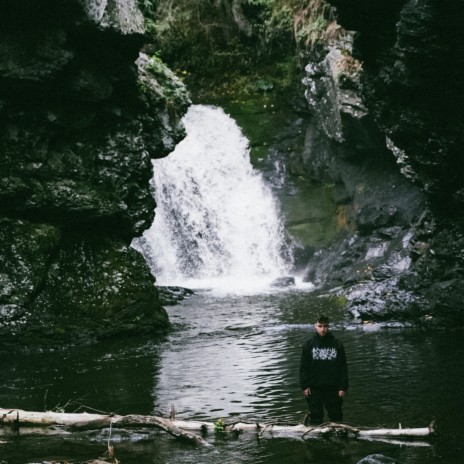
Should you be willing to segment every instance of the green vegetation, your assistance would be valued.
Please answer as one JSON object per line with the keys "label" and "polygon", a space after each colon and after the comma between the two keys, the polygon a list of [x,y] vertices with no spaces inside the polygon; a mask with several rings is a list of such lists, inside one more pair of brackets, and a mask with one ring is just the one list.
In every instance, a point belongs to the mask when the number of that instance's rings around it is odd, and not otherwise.
{"label": "green vegetation", "polygon": [[325,44],[338,37],[342,30],[335,20],[334,11],[330,4],[323,0],[311,0],[310,2],[298,0],[294,0],[294,29],[295,39],[298,45],[305,48],[309,47],[312,48],[321,43]]}
{"label": "green vegetation", "polygon": [[221,418],[219,418],[214,424],[214,433],[217,434],[221,434],[225,432],[225,424],[223,419]]}
{"label": "green vegetation", "polygon": [[153,35],[156,31],[156,25],[154,21],[155,16],[157,7],[159,3],[159,0],[138,0],[138,5],[144,16],[145,20],[145,29],[149,35]]}
{"label": "green vegetation", "polygon": [[138,85],[142,96],[148,101],[162,101],[172,116],[182,114],[186,109],[190,103],[189,95],[185,86],[182,82],[158,56],[155,55],[144,59],[142,66],[143,71],[139,75]]}
{"label": "green vegetation", "polygon": [[337,62],[338,70],[337,79],[339,84],[341,88],[356,88],[359,82],[360,74],[362,70],[362,63],[358,60],[352,56],[349,50],[344,49],[342,52],[342,58]]}
{"label": "green vegetation", "polygon": [[[301,72],[300,58],[340,34],[340,28],[335,21],[332,7],[324,0],[214,0],[176,0],[138,0],[145,17],[148,36],[159,56],[191,87],[192,81],[213,81],[216,89],[223,83],[241,90],[241,94],[267,93],[289,88],[298,79]],[[275,63],[282,64],[275,67]]]}

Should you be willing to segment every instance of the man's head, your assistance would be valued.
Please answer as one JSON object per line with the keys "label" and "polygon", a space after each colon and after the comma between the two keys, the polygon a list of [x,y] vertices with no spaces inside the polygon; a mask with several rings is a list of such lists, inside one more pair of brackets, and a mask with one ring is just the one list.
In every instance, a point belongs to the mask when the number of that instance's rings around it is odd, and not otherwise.
{"label": "man's head", "polygon": [[318,335],[323,337],[327,334],[329,326],[329,319],[326,315],[322,315],[317,318],[315,325],[315,328]]}

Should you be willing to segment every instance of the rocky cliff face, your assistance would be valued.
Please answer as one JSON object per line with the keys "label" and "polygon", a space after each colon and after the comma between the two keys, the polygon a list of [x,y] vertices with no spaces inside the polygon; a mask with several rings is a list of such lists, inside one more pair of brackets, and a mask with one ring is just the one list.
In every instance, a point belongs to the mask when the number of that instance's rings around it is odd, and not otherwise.
{"label": "rocky cliff face", "polygon": [[166,156],[183,136],[180,120],[189,103],[185,88],[157,59],[150,59],[139,53],[144,43],[144,19],[135,0],[49,0],[38,2],[27,0],[4,1],[0,7],[0,301],[0,333],[2,337],[35,333],[61,338],[100,336],[121,332],[155,331],[167,325],[167,317],[159,302],[153,279],[142,257],[130,247],[130,241],[152,223],[155,204],[148,185],[152,172],[151,158]]}
{"label": "rocky cliff face", "polygon": [[464,53],[461,46],[464,35],[461,22],[464,12],[464,4],[457,0],[445,3],[434,0],[407,0],[392,2],[383,1],[370,5],[357,1],[340,2],[333,0],[338,9],[340,22],[347,28],[357,31],[355,42],[355,52],[363,62],[364,72],[363,95],[377,122],[396,147],[406,174],[422,185],[433,197],[448,202],[451,208],[463,204],[462,191],[464,184],[464,166],[461,161],[463,144],[464,124],[460,114],[464,98],[462,90],[461,70],[464,64]]}
{"label": "rocky cliff face", "polygon": [[306,97],[313,116],[306,137],[306,147],[300,160],[314,179],[336,183],[339,193],[337,201],[340,217],[351,225],[352,233],[346,228],[345,235],[327,249],[321,250],[310,260],[306,278],[327,287],[340,286],[340,293],[348,297],[350,312],[366,319],[410,318],[411,314],[424,320],[446,320],[462,324],[464,320],[463,291],[464,287],[463,264],[462,192],[464,185],[464,165],[461,160],[464,134],[463,122],[459,114],[463,98],[458,70],[462,68],[464,53],[459,45],[464,38],[460,24],[464,11],[462,2],[445,3],[432,0],[370,2],[330,0],[337,9],[339,22],[354,33],[347,33],[334,42],[306,68]]}

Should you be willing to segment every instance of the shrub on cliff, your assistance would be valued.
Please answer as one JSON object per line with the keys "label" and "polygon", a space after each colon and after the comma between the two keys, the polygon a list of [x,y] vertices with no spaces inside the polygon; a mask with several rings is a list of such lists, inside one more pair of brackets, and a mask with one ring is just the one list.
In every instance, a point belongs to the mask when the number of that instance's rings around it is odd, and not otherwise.
{"label": "shrub on cliff", "polygon": [[332,7],[324,0],[217,0],[213,2],[205,0],[196,1],[180,0],[174,3],[167,0],[139,0],[145,15],[148,32],[163,56],[171,65],[186,67],[200,75],[231,67],[240,70],[245,70],[271,57],[295,55],[298,48],[312,48],[317,44],[328,40],[339,32],[339,28],[335,21]]}

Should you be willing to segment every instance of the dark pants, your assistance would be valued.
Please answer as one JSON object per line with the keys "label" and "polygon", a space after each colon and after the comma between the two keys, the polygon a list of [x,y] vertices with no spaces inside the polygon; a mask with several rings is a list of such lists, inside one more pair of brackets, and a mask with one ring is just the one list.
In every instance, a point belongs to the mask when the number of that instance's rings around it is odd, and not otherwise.
{"label": "dark pants", "polygon": [[342,409],[343,399],[338,396],[339,388],[327,387],[321,388],[311,388],[311,395],[307,399],[308,407],[310,414],[310,422],[313,424],[319,424],[323,422],[324,414],[324,406],[331,421],[336,421],[338,422],[343,420],[343,416]]}

